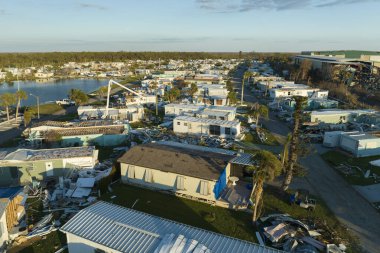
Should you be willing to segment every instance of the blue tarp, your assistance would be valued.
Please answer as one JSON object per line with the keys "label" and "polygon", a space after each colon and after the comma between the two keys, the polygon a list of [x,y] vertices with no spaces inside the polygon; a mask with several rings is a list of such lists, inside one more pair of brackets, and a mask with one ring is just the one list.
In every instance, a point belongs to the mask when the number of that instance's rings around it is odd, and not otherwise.
{"label": "blue tarp", "polygon": [[220,195],[220,194],[224,188],[225,188],[227,184],[226,169],[224,169],[219,178],[215,186],[213,191],[215,196],[215,199],[218,199]]}
{"label": "blue tarp", "polygon": [[13,199],[16,195],[17,197],[18,193],[22,191],[23,187],[22,186],[19,186],[15,187],[8,187],[0,188],[0,198],[4,198]]}

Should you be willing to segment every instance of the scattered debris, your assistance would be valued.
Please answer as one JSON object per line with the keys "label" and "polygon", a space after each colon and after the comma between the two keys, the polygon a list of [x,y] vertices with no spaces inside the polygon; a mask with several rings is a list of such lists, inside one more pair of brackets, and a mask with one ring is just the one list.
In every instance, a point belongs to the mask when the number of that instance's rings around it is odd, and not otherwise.
{"label": "scattered debris", "polygon": [[[259,241],[276,248],[284,250],[288,252],[303,253],[310,253],[327,252],[336,253],[334,252],[344,253],[346,248],[342,243],[341,247],[331,243],[332,238],[327,238],[323,236],[323,230],[319,230],[317,231],[309,226],[298,220],[293,218],[286,214],[273,214],[260,218],[258,222],[259,232],[257,236]],[[337,249],[340,251],[332,251]]]}

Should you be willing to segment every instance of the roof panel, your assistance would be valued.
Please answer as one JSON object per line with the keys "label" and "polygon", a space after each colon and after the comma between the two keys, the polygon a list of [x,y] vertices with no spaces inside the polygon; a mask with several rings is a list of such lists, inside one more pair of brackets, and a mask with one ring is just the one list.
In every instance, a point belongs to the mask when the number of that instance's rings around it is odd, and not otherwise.
{"label": "roof panel", "polygon": [[[266,247],[253,243],[226,236],[172,221],[127,208],[114,205],[106,202],[100,201],[91,206],[84,209],[78,213],[61,228],[64,233],[70,233],[121,252],[144,252],[153,253],[163,239],[168,234],[173,234],[177,237],[182,234],[187,240],[195,240],[204,245],[212,252],[228,253],[232,252],[247,253],[281,253],[282,251]],[[114,226],[110,235],[109,231],[109,224],[124,224]],[[93,231],[97,231],[98,234],[104,234],[99,238],[94,238]]]}

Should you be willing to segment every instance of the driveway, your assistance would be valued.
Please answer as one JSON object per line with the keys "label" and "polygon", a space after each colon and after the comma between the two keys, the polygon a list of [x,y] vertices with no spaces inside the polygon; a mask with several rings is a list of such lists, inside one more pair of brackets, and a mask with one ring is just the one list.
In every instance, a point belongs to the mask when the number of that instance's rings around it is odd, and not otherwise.
{"label": "driveway", "polygon": [[[326,150],[320,145],[314,145],[314,148],[317,152],[311,154],[306,157],[300,159],[300,164],[308,170],[305,178],[296,178],[291,185],[292,189],[300,187],[309,189],[313,193],[321,197],[340,222],[346,226],[351,231],[353,235],[358,237],[365,252],[372,253],[380,253],[380,215],[368,202],[331,167],[321,158],[320,154]],[[272,114],[269,119],[261,121],[264,126],[275,134],[284,138],[290,130],[287,125],[279,120]],[[234,79],[234,83],[240,94],[241,84],[241,78],[243,71],[238,71]],[[249,90],[245,89],[244,101],[249,102],[257,102],[257,99],[251,95]]]}

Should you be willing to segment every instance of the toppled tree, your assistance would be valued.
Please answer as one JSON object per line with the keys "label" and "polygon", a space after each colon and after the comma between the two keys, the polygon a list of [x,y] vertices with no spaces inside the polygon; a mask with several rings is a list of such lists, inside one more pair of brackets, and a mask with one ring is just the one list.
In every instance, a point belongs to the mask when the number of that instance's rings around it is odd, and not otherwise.
{"label": "toppled tree", "polygon": [[281,174],[282,165],[275,155],[268,151],[262,150],[256,153],[255,158],[254,158],[257,163],[257,167],[250,167],[249,169],[253,171],[253,182],[254,188],[251,194],[251,199],[254,204],[252,221],[255,223],[260,215],[260,211],[262,208],[263,200],[262,202],[263,192],[263,187],[265,182],[273,181],[272,180]]}
{"label": "toppled tree", "polygon": [[282,189],[285,191],[287,190],[293,178],[293,176],[295,168],[297,161],[299,150],[299,130],[301,122],[303,111],[303,109],[306,103],[307,99],[306,97],[296,96],[295,95],[294,99],[296,103],[295,105],[295,109],[293,114],[294,122],[293,131],[291,137],[289,149],[288,160],[285,170],[285,177],[282,185]]}

